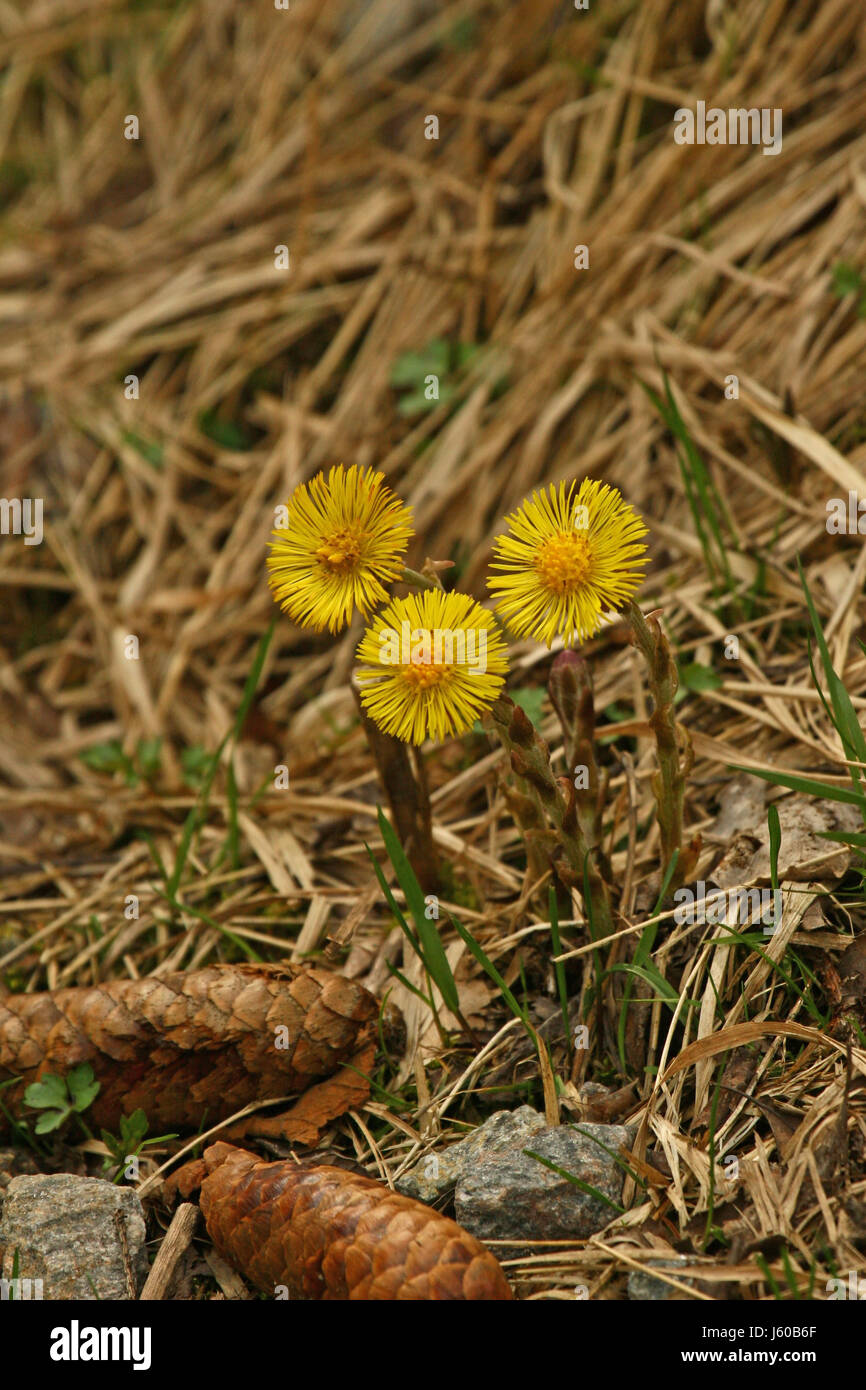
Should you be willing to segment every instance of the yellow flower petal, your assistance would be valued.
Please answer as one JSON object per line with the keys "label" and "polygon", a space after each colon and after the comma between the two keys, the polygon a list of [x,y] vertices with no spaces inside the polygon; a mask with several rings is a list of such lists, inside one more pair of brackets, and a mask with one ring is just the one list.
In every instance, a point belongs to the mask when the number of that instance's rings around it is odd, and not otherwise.
{"label": "yellow flower petal", "polygon": [[385,732],[406,742],[421,744],[429,737],[440,740],[465,732],[496,699],[503,686],[508,667],[504,642],[492,614],[468,595],[429,590],[393,601],[377,615],[374,625],[367,630],[357,650],[357,659],[364,664],[358,672],[362,703],[369,717]]}
{"label": "yellow flower petal", "polygon": [[636,592],[643,578],[641,567],[647,563],[642,539],[648,532],[643,520],[614,487],[596,480],[584,479],[575,493],[576,483],[562,483],[536,492],[506,519],[510,531],[496,538],[492,569],[503,572],[490,578],[487,586],[497,602],[497,611],[515,635],[536,637],[550,647],[555,637],[561,636],[568,646],[597,634],[603,611],[619,607]]}
{"label": "yellow flower petal", "polygon": [[366,616],[388,596],[384,585],[400,577],[411,528],[411,511],[386,487],[382,473],[339,465],[330,469],[327,480],[322,473],[296,488],[288,502],[288,526],[275,530],[267,560],[268,580],[276,601],[296,624],[319,631],[326,628],[334,633],[348,623],[356,606]]}

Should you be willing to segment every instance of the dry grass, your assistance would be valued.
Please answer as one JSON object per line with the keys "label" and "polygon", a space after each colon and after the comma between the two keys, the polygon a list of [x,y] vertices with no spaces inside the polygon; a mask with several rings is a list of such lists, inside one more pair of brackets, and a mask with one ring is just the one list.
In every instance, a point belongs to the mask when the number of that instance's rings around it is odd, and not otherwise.
{"label": "dry grass", "polygon": [[[238,797],[221,771],[173,909],[162,897],[150,845],[171,866],[195,791],[195,750],[213,751],[229,730],[272,606],[262,565],[275,503],[329,461],[375,463],[416,513],[415,567],[428,555],[456,561],[460,587],[481,597],[491,543],[503,516],[536,484],[588,473],[616,484],[650,524],[653,561],[641,603],[658,607],[681,662],[714,667],[721,680],[679,706],[697,754],[686,803],[689,828],[711,831],[732,762],[845,775],[844,759],[810,678],[799,554],[855,707],[866,706],[862,544],[825,532],[825,501],[864,486],[866,323],[833,268],[861,264],[866,212],[866,29],[851,0],[623,1],[576,15],[560,0],[449,4],[296,0],[287,14],[225,0],[178,4],[50,1],[0,13],[0,402],[0,493],[45,498],[45,543],[1,542],[0,966],[9,987],[32,989],[199,965],[237,952],[224,929],[267,958],[317,951],[337,934],[351,971],[383,989],[399,946],[365,854],[381,792],[347,684],[359,627],[332,641],[278,624],[243,738],[232,753]],[[803,1003],[831,1012],[820,983],[795,988],[753,949],[720,944],[725,926],[663,927],[652,959],[681,997],[676,1019],[656,1000],[632,1040],[640,1063],[622,1071],[614,1044],[620,998],[612,985],[573,1081],[638,1082],[629,1118],[640,1126],[628,1214],[592,1240],[519,1258],[509,1270],[524,1298],[624,1297],[626,1274],[659,1256],[686,1252],[681,1297],[822,1296],[830,1271],[863,1267],[866,1187],[866,1049],[845,1050]],[[447,900],[543,1017],[554,1013],[549,930],[523,894],[522,846],[495,777],[502,755],[472,736],[426,753],[437,844],[447,864]],[[443,1054],[408,993],[409,1054],[379,1078],[407,1107],[379,1098],[332,1136],[373,1171],[392,1176],[445,1131],[473,1124],[495,1105],[542,1097],[539,1073],[502,1005],[463,959],[460,969],[488,1046]],[[630,931],[615,939],[610,960],[628,959],[659,884],[643,691],[638,660],[615,625],[590,646],[600,720],[633,763],[611,766],[611,846]],[[840,877],[795,871],[769,961],[794,948],[820,974],[865,923],[861,896],[833,896]],[[770,159],[751,147],[678,147],[671,138],[673,109],[695,103],[783,108],[784,151]],[[714,591],[671,436],[639,382],[662,393],[664,373],[722,501]],[[439,338],[484,348],[449,376],[450,400],[406,418],[388,376],[395,360]],[[715,1143],[740,1158],[740,1179],[724,1198],[710,1192],[708,1116],[723,1054],[749,1041],[755,1065],[719,1110]],[[592,977],[578,898],[567,936],[570,990],[583,996]],[[543,688],[550,654],[526,642],[514,647],[511,689]],[[96,771],[83,757],[117,740],[139,775]],[[707,877],[727,845],[707,836],[698,876]],[[292,769],[289,792],[260,791],[281,761]],[[558,725],[545,704],[542,730],[558,749]],[[439,114],[439,142],[424,140],[426,114]],[[590,270],[573,269],[575,245],[590,247]],[[139,115],[141,139],[122,138],[127,114]],[[273,268],[277,245],[290,247],[291,271]],[[140,399],[124,400],[126,374],[140,376]],[[139,637],[140,661],[124,659],[125,635]],[[739,662],[723,657],[728,633],[740,637]],[[726,374],[739,376],[740,400],[724,399]],[[140,896],[138,920],[122,915],[127,894]]]}

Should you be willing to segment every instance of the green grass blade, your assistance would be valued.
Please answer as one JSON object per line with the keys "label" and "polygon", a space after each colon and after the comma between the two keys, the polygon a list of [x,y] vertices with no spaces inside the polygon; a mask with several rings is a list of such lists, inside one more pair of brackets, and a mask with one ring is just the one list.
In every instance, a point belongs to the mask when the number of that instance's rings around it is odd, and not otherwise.
{"label": "green grass blade", "polygon": [[[570,1046],[570,1032],[566,976],[564,963],[554,960],[554,970],[563,1021],[564,1033],[567,1045]],[[555,888],[551,885],[549,889],[549,915],[553,953],[554,957],[559,956],[562,952]]]}
{"label": "green grass blade", "polygon": [[[676,449],[677,461],[695,527],[704,557],[704,561],[713,591],[717,589],[717,574],[711,546],[705,530],[703,518],[696,494],[691,474],[681,451]],[[668,408],[656,392],[645,382],[638,377],[638,382],[661,418],[672,433],[676,434]]]}
{"label": "green grass blade", "polygon": [[[799,998],[814,1022],[820,1027],[825,1026],[826,1020],[812,998],[798,987],[794,979],[782,966],[779,962],[772,959],[763,948],[758,939],[738,931],[732,927],[726,927],[729,935],[717,937],[714,944],[741,945],[760,956],[775,974],[779,976],[793,993]],[[803,962],[789,949],[789,953],[803,969]],[[804,973],[809,973],[813,982],[816,977],[804,969]]]}
{"label": "green grass blade", "polygon": [[866,849],[866,832],[852,832],[848,833],[840,832],[815,832],[817,838],[823,838],[846,845],[852,848],[859,849]]}
{"label": "green grass blade", "polygon": [[136,837],[144,842],[147,846],[160,876],[165,884],[168,880],[168,874],[154,839],[150,832],[143,828],[139,827],[135,833]]}
{"label": "green grass blade", "polygon": [[682,416],[672,392],[667,372],[662,372],[670,422],[674,433],[680,440],[686,452],[691,470],[710,524],[730,587],[733,587],[727,561],[725,543],[717,518],[722,518],[730,536],[735,536],[735,531],[731,516],[694,441]]}
{"label": "green grass blade", "polygon": [[[694,442],[673,395],[667,373],[662,369],[665,397],[665,401],[646,383],[637,379],[663,421],[681,447],[677,449],[677,458],[695,526],[701,545],[706,566],[713,588],[717,590],[717,565],[723,576],[727,592],[731,594],[735,587],[727,556],[727,545],[719,520],[721,516],[730,537],[736,535],[731,518],[700,452]],[[716,562],[713,557],[713,543],[716,551]],[[704,521],[711,534],[707,534]]]}
{"label": "green grass blade", "polygon": [[619,1214],[624,1214],[625,1209],[594,1187],[551,1161],[531,1150],[525,1149],[523,1153],[570,1183],[587,1195],[610,1207]]}
{"label": "green grass blade", "polygon": [[414,871],[393,828],[380,807],[376,807],[379,825],[385,846],[412,917],[422,947],[425,966],[438,989],[447,1008],[455,1015],[460,1015],[459,997],[455,980],[443,946],[436,922],[427,918],[425,898]]}
{"label": "green grass blade", "polygon": [[674,1012],[679,1002],[679,995],[672,985],[666,980],[651,962],[640,966],[630,963],[618,963],[610,967],[608,973],[623,973],[642,980],[647,983],[669,1008]]}
{"label": "green grass blade", "polygon": [[252,961],[262,963],[263,959],[248,942],[237,936],[223,924],[205,912],[180,901],[166,889],[165,893],[158,891],[157,895],[170,904],[177,912],[188,914],[214,928]]}
{"label": "green grass blade", "polygon": [[779,1287],[774,1278],[765,1257],[761,1252],[755,1255],[755,1263],[759,1266],[773,1293],[774,1299],[781,1300],[781,1293]]}
{"label": "green grass blade", "polygon": [[521,1021],[536,1046],[538,1042],[537,1036],[529,1021],[525,1010],[520,1004],[482,948],[469,931],[455,918],[449,914],[449,919],[474,958],[497,987],[510,1010]]}
{"label": "green grass blade", "polygon": [[386,966],[391,976],[432,1010],[433,1006],[432,999],[416,986],[394,965],[386,960]]}
{"label": "green grass blade", "polygon": [[[642,966],[649,960],[660,925],[660,914],[679,859],[680,852],[677,848],[672,855],[661,886],[651,920],[647,924],[642,933],[633,958],[632,964],[637,967]],[[633,995],[632,981],[627,979],[617,1022],[617,1044],[621,1065],[626,1071],[627,1063],[625,1052],[625,1034],[627,1022],[627,1011]]]}
{"label": "green grass blade", "polygon": [[808,795],[857,806],[866,810],[866,798],[863,793],[853,788],[826,783],[814,778],[797,775],[761,770],[742,765],[730,764],[729,769],[757,777],[771,784],[802,792]]}
{"label": "green grass blade", "polygon": [[635,964],[643,964],[650,956],[659,927],[662,908],[680,856],[680,852],[678,848],[673,854],[665,874],[652,916],[653,920],[648,923],[643,933],[633,959]]}
{"label": "green grass blade", "polygon": [[780,892],[779,885],[778,862],[781,843],[781,830],[778,810],[775,804],[771,804],[767,810],[769,838],[770,870],[771,886],[774,896],[774,929],[778,924],[775,919],[776,904],[778,900],[776,895]]}
{"label": "green grass blade", "polygon": [[263,635],[258,647],[251,667],[244,685],[241,699],[232,730],[232,738],[236,743],[239,739],[255,694],[264,665],[275,628],[276,619],[274,617]]}
{"label": "green grass blade", "polygon": [[417,937],[410,927],[389,886],[382,870],[369,845],[365,841],[365,848],[370,859],[389,908],[409,941],[413,950],[423,961],[424,957],[421,945]]}
{"label": "green grass blade", "polygon": [[829,694],[835,717],[833,723],[844,745],[847,757],[853,760],[866,763],[866,739],[843,681],[835,671],[823,631],[801,563],[798,557],[798,569],[815,638],[820,654]]}

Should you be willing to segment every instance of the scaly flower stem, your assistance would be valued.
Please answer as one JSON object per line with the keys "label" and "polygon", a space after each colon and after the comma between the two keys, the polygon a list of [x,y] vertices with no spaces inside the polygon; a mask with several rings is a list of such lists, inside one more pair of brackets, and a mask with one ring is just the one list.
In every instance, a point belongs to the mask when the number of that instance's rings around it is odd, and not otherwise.
{"label": "scaly flower stem", "polygon": [[393,823],[420,885],[425,893],[439,892],[439,872],[437,855],[433,841],[429,792],[422,762],[418,750],[414,749],[415,765],[413,772],[409,749],[404,742],[381,731],[367,715],[361,703],[357,689],[353,684],[353,693],[368,741],[391,812]]}
{"label": "scaly flower stem", "polygon": [[562,726],[566,775],[574,780],[576,809],[578,820],[588,846],[597,855],[599,866],[606,879],[610,879],[609,866],[601,850],[603,805],[605,782],[600,776],[596,756],[594,691],[590,667],[583,657],[570,648],[558,653],[552,665],[548,686],[548,692]]}
{"label": "scaly flower stem", "polygon": [[666,872],[674,853],[679,850],[679,858],[671,889],[684,881],[697,856],[700,843],[694,842],[683,852],[684,795],[686,778],[694,760],[686,728],[676,721],[674,700],[678,686],[677,667],[667,639],[656,616],[646,618],[633,600],[628,600],[624,612],[631,627],[633,643],[646,661],[654,707],[649,723],[655,737],[659,770],[652,779],[661,838],[662,874]]}
{"label": "scaly flower stem", "polygon": [[564,861],[555,859],[553,866],[564,883],[583,892],[584,874],[591,897],[596,940],[610,935],[615,930],[608,887],[598,869],[595,855],[586,842],[578,820],[571,779],[557,779],[552,770],[547,745],[537,733],[525,713],[506,696],[499,696],[483,722],[494,729],[509,756],[511,767],[542,817],[546,814],[556,833],[557,848],[561,850]]}

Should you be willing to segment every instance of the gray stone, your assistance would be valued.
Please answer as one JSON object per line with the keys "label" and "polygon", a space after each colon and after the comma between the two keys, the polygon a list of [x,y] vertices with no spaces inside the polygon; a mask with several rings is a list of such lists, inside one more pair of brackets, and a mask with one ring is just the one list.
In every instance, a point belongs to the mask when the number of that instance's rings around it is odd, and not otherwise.
{"label": "gray stone", "polygon": [[[455,1190],[455,1213],[457,1221],[481,1240],[535,1240],[585,1238],[604,1227],[617,1214],[614,1208],[523,1152],[512,1151],[489,1155],[463,1172]],[[631,1141],[633,1131],[625,1126],[587,1123],[542,1129],[524,1146],[619,1205],[626,1171],[612,1156]]]}
{"label": "gray stone", "polygon": [[5,1190],[0,1233],[0,1275],[11,1280],[17,1250],[19,1279],[41,1279],[43,1299],[120,1300],[135,1298],[147,1272],[144,1215],[138,1197],[132,1190],[98,1179],[61,1174],[14,1177]]}
{"label": "gray stone", "polygon": [[450,1192],[469,1165],[475,1165],[487,1155],[525,1147],[531,1138],[545,1128],[545,1117],[527,1104],[512,1111],[497,1111],[467,1137],[448,1146],[441,1153],[428,1154],[397,1180],[395,1186],[403,1194],[429,1204]]}
{"label": "gray stone", "polygon": [[[683,1293],[664,1280],[653,1275],[647,1270],[635,1271],[629,1275],[627,1289],[629,1299],[636,1301],[665,1301],[669,1299],[682,1299],[686,1297]],[[690,1261],[686,1256],[679,1256],[674,1258],[654,1260],[649,1263],[655,1268],[668,1271],[682,1283],[694,1288],[694,1280],[678,1275],[677,1270],[679,1266],[687,1265]]]}

